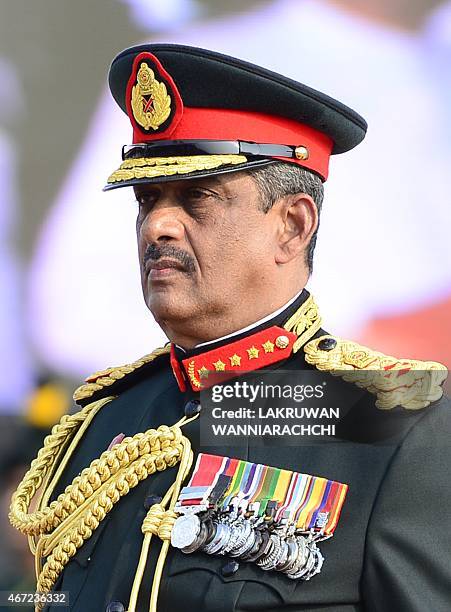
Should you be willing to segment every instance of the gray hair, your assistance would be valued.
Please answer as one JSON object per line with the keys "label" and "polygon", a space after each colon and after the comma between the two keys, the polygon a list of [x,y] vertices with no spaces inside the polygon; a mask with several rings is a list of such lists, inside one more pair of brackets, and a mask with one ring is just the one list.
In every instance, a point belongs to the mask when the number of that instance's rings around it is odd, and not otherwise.
{"label": "gray hair", "polygon": [[[315,203],[318,213],[318,220],[320,215],[324,194],[324,190],[323,183],[317,175],[293,163],[279,162],[258,168],[247,171],[249,175],[254,178],[262,198],[261,207],[264,213],[269,211],[277,200],[286,195],[293,195],[299,193],[304,193],[310,196]],[[312,236],[306,252],[305,262],[311,275],[313,267],[313,255],[317,239],[318,226]]]}

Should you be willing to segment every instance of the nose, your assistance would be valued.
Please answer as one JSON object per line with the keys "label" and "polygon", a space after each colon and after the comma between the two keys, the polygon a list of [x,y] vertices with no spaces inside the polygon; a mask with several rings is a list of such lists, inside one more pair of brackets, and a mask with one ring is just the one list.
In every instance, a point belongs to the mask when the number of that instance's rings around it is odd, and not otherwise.
{"label": "nose", "polygon": [[183,222],[181,218],[182,210],[177,206],[171,205],[168,203],[160,202],[148,212],[139,229],[140,236],[149,244],[156,243],[160,241],[177,241],[183,238],[185,230]]}

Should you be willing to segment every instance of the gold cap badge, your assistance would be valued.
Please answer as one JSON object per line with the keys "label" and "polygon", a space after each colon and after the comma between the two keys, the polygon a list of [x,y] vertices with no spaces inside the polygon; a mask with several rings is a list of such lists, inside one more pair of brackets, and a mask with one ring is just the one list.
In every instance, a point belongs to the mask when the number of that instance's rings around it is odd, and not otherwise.
{"label": "gold cap badge", "polygon": [[137,74],[137,83],[132,87],[131,106],[133,111],[133,115],[137,122],[146,130],[152,129],[156,131],[165,120],[169,117],[171,110],[171,99],[167,92],[167,88],[163,82],[158,82],[155,78],[155,74],[145,61],[141,65]]}
{"label": "gold cap badge", "polygon": [[179,93],[173,80],[153,54],[144,51],[135,58],[132,73],[129,80],[126,95],[127,109],[129,117],[134,127],[134,142],[143,142],[168,136],[172,133],[180,120],[183,112],[183,104]]}

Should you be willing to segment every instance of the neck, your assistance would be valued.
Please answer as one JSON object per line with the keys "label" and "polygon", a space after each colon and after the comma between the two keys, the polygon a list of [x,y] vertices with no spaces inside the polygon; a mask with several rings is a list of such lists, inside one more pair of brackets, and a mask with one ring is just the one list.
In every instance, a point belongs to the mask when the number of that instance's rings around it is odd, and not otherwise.
{"label": "neck", "polygon": [[182,324],[160,321],[159,324],[171,342],[188,350],[206,342],[211,342],[224,337],[245,330],[248,326],[252,327],[268,316],[272,318],[278,311],[282,310],[295,300],[301,293],[303,288],[293,291],[282,298],[275,296],[263,305],[257,305],[250,314],[246,308],[240,305],[240,312],[234,317],[228,312],[222,317],[215,316],[192,318]]}

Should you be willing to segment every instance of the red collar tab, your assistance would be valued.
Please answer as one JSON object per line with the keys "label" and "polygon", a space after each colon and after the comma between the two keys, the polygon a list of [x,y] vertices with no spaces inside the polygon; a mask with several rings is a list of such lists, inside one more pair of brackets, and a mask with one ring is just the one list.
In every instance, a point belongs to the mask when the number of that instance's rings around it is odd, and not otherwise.
{"label": "red collar tab", "polygon": [[175,347],[173,343],[171,343],[170,350],[170,363],[175,377],[178,385],[181,392],[186,392],[186,386],[184,373],[180,363],[177,359],[175,353]]}
{"label": "red collar tab", "polygon": [[[297,338],[296,334],[277,326],[273,326],[262,331],[239,340],[222,346],[218,348],[183,360],[182,362],[193,390],[199,391],[218,383],[218,373],[221,382],[241,373],[260,369],[288,358],[291,354],[293,345]],[[210,373],[214,373],[213,379],[209,384]]]}
{"label": "red collar tab", "polygon": [[183,103],[179,92],[172,78],[153,54],[148,52],[142,52],[136,56],[133,64],[132,73],[127,85],[126,94],[127,113],[133,126],[134,136],[134,142],[150,141],[169,137],[178,125],[183,114]]}

